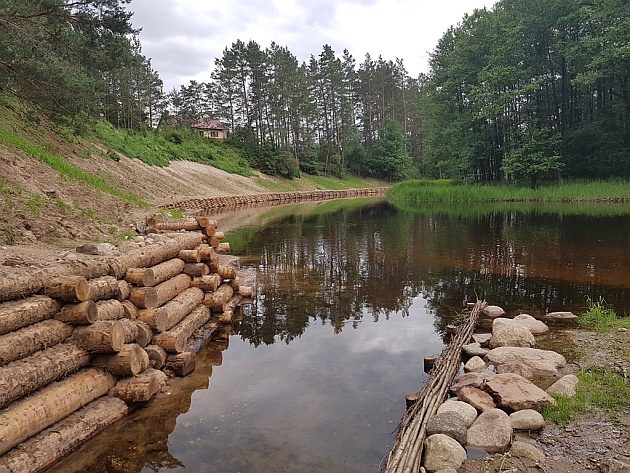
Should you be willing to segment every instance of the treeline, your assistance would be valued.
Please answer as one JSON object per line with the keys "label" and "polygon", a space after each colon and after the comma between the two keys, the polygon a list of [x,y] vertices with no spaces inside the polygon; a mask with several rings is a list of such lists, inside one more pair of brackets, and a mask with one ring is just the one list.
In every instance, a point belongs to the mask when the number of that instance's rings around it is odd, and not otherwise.
{"label": "treeline", "polygon": [[265,171],[288,176],[296,175],[300,169],[307,172],[342,175],[347,172],[399,180],[412,174],[411,155],[419,160],[421,153],[421,131],[417,106],[420,92],[419,82],[408,75],[401,60],[387,61],[379,57],[376,61],[367,55],[359,65],[348,50],[339,55],[328,45],[324,45],[321,53],[301,63],[289,49],[274,43],[264,49],[254,41],[244,42],[239,40],[223,51],[222,57],[216,58],[209,81],[201,83],[194,81],[169,94],[173,113],[191,122],[206,117],[220,118],[229,125],[233,142],[247,149],[254,164]]}
{"label": "treeline", "polygon": [[439,42],[431,58],[431,76],[424,90],[421,110],[425,117],[426,137],[423,156],[424,174],[480,181],[496,181],[508,177],[527,180],[535,185],[540,178],[630,176],[630,2],[623,0],[500,0],[492,11],[480,10],[464,18],[461,24],[448,30]]}

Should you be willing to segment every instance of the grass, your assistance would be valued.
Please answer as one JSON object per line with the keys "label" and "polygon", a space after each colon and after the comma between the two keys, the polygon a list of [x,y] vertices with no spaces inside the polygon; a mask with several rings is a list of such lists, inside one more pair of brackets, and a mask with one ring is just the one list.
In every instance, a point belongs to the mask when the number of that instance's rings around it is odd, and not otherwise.
{"label": "grass", "polygon": [[311,175],[302,173],[300,178],[296,178],[291,180],[280,180],[257,178],[256,181],[260,186],[271,192],[288,192],[314,189],[329,190],[337,190],[361,188],[367,188],[388,185],[375,180],[371,180],[349,175],[343,178],[332,176],[327,176]]}
{"label": "grass", "polygon": [[37,217],[41,216],[44,210],[50,202],[48,198],[41,194],[33,194],[27,201],[25,207],[26,212],[33,217]]}
{"label": "grass", "polygon": [[561,396],[556,397],[556,405],[546,407],[541,411],[546,420],[562,424],[572,421],[576,413],[588,412],[596,408],[605,409],[613,419],[618,411],[630,406],[630,384],[625,381],[623,377],[613,373],[593,371],[580,373],[578,377],[580,381],[576,389],[576,395],[572,398]]}
{"label": "grass", "polygon": [[141,207],[149,207],[149,204],[136,195],[123,192],[113,186],[100,176],[86,172],[77,166],[71,163],[62,156],[58,154],[50,152],[39,145],[28,141],[16,134],[5,129],[0,129],[0,141],[2,141],[7,145],[17,148],[53,168],[63,176],[73,181],[80,182],[88,186],[130,202]]}
{"label": "grass", "polygon": [[410,180],[395,185],[388,191],[388,200],[393,203],[405,203],[409,205],[417,205],[429,203],[471,203],[494,202],[630,202],[630,182],[621,180],[595,181],[576,181],[545,186],[535,189],[510,185],[484,185],[478,184],[462,185],[449,180],[434,181],[422,180]]}
{"label": "grass", "polygon": [[[94,128],[94,133],[96,137],[111,149],[140,160],[146,164],[158,166],[168,166],[172,160],[184,160],[211,165],[227,172],[248,177],[254,174],[243,153],[235,147],[226,143],[213,142],[203,138],[191,130],[172,130],[164,132],[127,130],[116,128],[106,121],[99,121]],[[108,156],[114,156],[108,152]]]}
{"label": "grass", "polygon": [[600,297],[597,301],[587,298],[588,309],[580,317],[578,322],[581,327],[593,329],[599,332],[606,333],[623,327],[627,328],[630,327],[630,317],[626,317],[620,318],[612,308],[607,305],[604,299]]}

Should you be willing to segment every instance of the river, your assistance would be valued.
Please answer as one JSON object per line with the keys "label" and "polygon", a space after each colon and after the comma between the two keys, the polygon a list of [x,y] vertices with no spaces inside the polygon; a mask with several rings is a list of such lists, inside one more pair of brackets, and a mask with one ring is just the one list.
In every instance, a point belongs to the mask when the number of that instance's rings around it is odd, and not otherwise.
{"label": "river", "polygon": [[291,472],[377,472],[393,440],[392,434],[404,411],[404,394],[418,389],[424,378],[422,364],[424,356],[441,351],[447,324],[456,320],[465,302],[475,300],[477,295],[515,314],[522,311],[535,315],[554,310],[582,311],[587,297],[603,298],[621,314],[630,306],[630,208],[626,206],[564,206],[516,205],[398,210],[381,200],[361,199],[226,212],[216,216],[221,227],[228,230],[233,253],[241,256],[241,268],[256,278],[258,292],[253,304],[244,310],[242,320],[201,352],[194,375],[173,382],[169,393],[123,420],[51,470],[56,473],[85,471],[126,473],[178,471],[236,473]]}

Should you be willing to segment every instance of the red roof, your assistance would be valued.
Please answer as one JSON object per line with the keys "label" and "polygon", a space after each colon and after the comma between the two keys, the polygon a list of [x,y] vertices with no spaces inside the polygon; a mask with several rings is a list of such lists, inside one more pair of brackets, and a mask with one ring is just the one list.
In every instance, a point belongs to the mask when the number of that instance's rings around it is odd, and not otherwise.
{"label": "red roof", "polygon": [[226,128],[219,120],[215,119],[202,119],[192,125],[192,128],[207,130],[226,130]]}

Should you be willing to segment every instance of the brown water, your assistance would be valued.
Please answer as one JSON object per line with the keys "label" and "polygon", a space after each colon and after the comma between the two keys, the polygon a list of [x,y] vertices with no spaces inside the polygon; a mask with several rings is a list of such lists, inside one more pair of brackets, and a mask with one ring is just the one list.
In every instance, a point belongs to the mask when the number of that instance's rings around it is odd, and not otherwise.
{"label": "brown water", "polygon": [[392,441],[392,432],[404,411],[404,393],[417,390],[423,380],[422,357],[441,350],[444,330],[466,301],[478,295],[515,312],[540,313],[551,310],[582,310],[586,297],[604,297],[620,314],[630,307],[630,219],[621,208],[601,208],[586,211],[570,207],[545,213],[542,208],[513,208],[497,211],[467,209],[451,212],[413,214],[401,212],[382,202],[364,200],[290,206],[223,215],[226,220],[248,222],[250,226],[230,232],[233,253],[243,255],[241,266],[256,275],[259,294],[232,333],[223,333],[202,352],[194,375],[174,382],[170,392],[93,440],[52,472],[141,472],[185,470],[191,472],[376,472]]}

